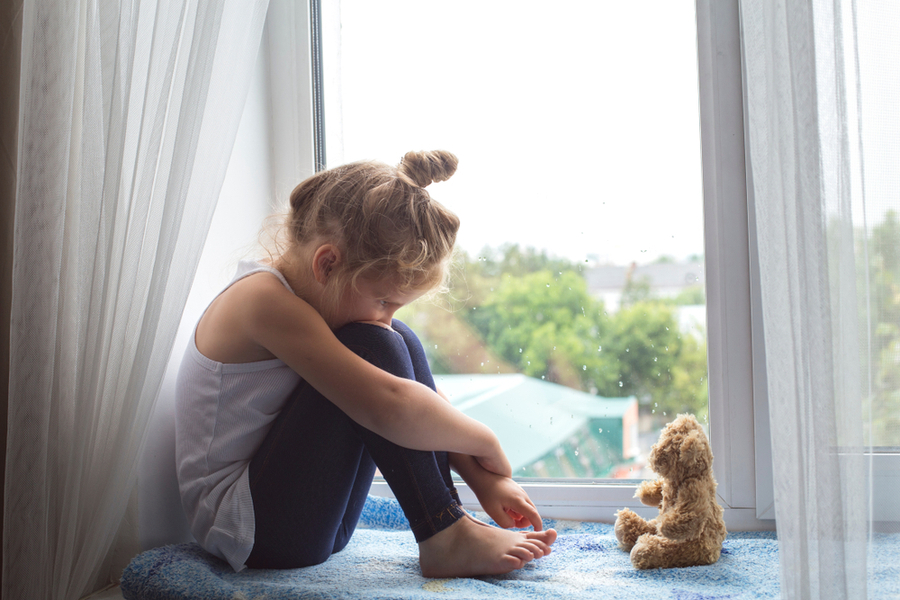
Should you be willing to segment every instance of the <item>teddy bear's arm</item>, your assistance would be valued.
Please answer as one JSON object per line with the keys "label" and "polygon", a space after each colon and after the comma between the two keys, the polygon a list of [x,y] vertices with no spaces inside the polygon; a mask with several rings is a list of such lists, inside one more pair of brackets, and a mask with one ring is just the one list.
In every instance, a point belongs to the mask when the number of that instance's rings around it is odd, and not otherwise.
{"label": "teddy bear's arm", "polygon": [[708,504],[705,497],[703,486],[696,480],[684,482],[679,488],[673,503],[658,519],[658,527],[660,534],[670,539],[678,541],[696,538],[700,533],[700,529],[704,521],[704,512]]}
{"label": "teddy bear's arm", "polygon": [[637,489],[635,497],[639,499],[643,504],[654,507],[659,507],[662,501],[662,488],[663,484],[661,480],[653,480],[643,481]]}

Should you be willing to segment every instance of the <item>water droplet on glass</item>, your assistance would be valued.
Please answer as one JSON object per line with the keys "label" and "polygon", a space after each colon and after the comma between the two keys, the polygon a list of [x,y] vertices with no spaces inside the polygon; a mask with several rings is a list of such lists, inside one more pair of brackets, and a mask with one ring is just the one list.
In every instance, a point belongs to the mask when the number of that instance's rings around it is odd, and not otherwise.
{"label": "water droplet on glass", "polygon": [[583,365],[583,370],[586,371],[586,365]]}
{"label": "water droplet on glass", "polygon": [[620,388],[623,387],[623,382],[621,381],[618,382]]}
{"label": "water droplet on glass", "polygon": [[603,428],[599,428],[598,432],[602,434],[603,432]]}

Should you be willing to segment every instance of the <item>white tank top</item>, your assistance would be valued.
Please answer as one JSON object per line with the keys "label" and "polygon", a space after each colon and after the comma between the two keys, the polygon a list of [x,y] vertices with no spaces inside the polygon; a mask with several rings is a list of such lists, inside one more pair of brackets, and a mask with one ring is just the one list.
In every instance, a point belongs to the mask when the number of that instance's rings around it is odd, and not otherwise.
{"label": "white tank top", "polygon": [[[223,364],[210,359],[200,353],[195,342],[195,330],[181,364],[176,386],[176,462],[181,500],[195,539],[207,551],[227,561],[236,572],[242,570],[253,546],[255,531],[254,511],[249,486],[249,465],[287,399],[301,381],[300,376],[279,359],[237,364]],[[241,261],[235,277],[226,289],[242,278],[258,272],[268,272],[277,276],[287,289],[292,290],[281,273],[272,268],[253,261]]]}

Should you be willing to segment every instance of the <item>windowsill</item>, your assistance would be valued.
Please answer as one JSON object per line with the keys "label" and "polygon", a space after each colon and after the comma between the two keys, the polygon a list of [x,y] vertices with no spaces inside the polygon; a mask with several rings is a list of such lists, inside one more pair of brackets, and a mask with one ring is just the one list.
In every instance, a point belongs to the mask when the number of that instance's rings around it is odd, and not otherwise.
{"label": "windowsill", "polygon": [[[636,484],[633,480],[626,483],[571,483],[558,480],[534,480],[520,483],[545,518],[610,523],[614,523],[617,511],[622,508],[629,508],[648,520],[659,513],[656,509],[643,505],[635,498]],[[730,531],[775,531],[775,520],[757,520],[755,508],[729,508],[719,497],[719,503],[724,507],[726,526]],[[464,482],[457,482],[457,487],[461,500],[466,507],[480,511],[481,507],[470,488]],[[384,479],[376,479],[372,486],[370,493],[377,496],[392,497],[392,492]]]}

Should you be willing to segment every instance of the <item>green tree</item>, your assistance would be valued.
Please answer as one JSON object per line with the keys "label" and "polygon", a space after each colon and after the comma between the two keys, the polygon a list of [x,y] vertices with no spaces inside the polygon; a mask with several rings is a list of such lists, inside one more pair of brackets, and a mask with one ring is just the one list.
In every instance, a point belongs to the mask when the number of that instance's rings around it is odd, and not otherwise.
{"label": "green tree", "polygon": [[634,395],[663,421],[677,413],[690,412],[701,418],[705,415],[708,398],[706,383],[706,345],[690,335],[682,334],[679,330],[674,308],[666,303],[650,300],[622,308],[612,318],[604,351],[611,360],[618,375],[612,386],[598,389],[601,395]]}
{"label": "green tree", "polygon": [[653,298],[648,281],[630,281],[624,290],[621,309],[609,315],[601,302],[589,294],[581,265],[514,244],[495,249],[486,248],[474,258],[463,253],[453,271],[450,287],[451,309],[472,326],[487,351],[523,374],[606,396],[638,396],[644,410],[662,423],[680,412],[692,412],[702,419],[707,412],[706,342],[679,330],[675,303],[703,301],[701,289],[676,300]]}
{"label": "green tree", "polygon": [[597,340],[603,335],[606,325],[602,303],[590,296],[584,279],[573,271],[553,272],[544,270],[517,277],[503,276],[483,304],[469,314],[469,318],[491,348],[525,374],[582,389],[593,390],[606,376]]}
{"label": "green tree", "polygon": [[569,271],[580,273],[582,269],[581,265],[569,260],[549,255],[546,250],[538,250],[532,247],[522,247],[517,244],[505,244],[495,249],[488,247],[484,248],[475,259],[480,268],[481,273],[489,277],[512,276],[518,276],[541,271],[549,271],[553,273],[559,273]]}
{"label": "green tree", "polygon": [[619,304],[623,307],[628,307],[640,303],[649,301],[652,297],[651,283],[648,277],[634,278],[630,272],[626,279]]}
{"label": "green tree", "polygon": [[705,305],[705,288],[701,285],[696,285],[685,288],[674,297],[667,302],[679,306]]}

